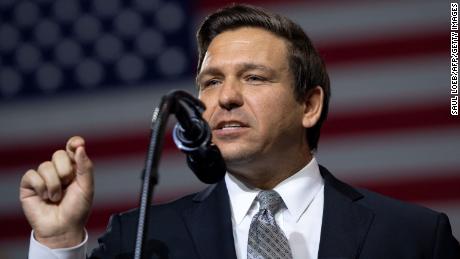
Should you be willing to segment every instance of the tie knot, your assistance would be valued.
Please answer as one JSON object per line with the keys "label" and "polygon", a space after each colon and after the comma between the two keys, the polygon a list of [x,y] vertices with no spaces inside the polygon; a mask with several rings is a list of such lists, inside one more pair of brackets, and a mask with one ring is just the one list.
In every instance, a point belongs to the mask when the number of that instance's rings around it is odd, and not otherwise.
{"label": "tie knot", "polygon": [[257,196],[260,203],[260,209],[266,209],[268,210],[274,214],[280,209],[283,203],[283,201],[279,194],[275,191],[271,190],[269,191],[261,191]]}

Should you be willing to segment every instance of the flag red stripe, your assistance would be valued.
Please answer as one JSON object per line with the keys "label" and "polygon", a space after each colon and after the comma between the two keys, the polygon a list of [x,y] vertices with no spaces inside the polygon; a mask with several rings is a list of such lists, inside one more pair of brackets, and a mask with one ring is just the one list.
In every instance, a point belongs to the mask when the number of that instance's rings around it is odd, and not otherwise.
{"label": "flag red stripe", "polygon": [[[422,106],[413,106],[387,107],[381,110],[362,111],[350,113],[334,114],[327,120],[322,135],[322,139],[329,139],[347,136],[396,132],[402,132],[406,130],[416,130],[456,127],[460,126],[460,121],[449,115],[449,107],[447,102]],[[122,136],[116,135],[101,137],[87,137],[87,149],[90,156],[95,160],[107,158],[113,159],[129,155],[138,155],[143,156],[146,152],[149,135],[148,134],[148,129],[128,132]],[[42,161],[49,160],[54,151],[62,148],[66,140],[56,140],[55,142],[42,144],[30,144],[23,146],[17,145],[0,147],[1,166],[3,173],[10,172],[12,168],[28,166],[36,167]],[[177,152],[170,134],[168,134],[165,140],[163,153]]]}
{"label": "flag red stripe", "polygon": [[450,115],[450,107],[448,102],[443,103],[436,103],[432,104],[408,106],[391,104],[379,110],[366,110],[351,112],[331,113],[325,124],[322,132],[324,138],[337,138],[346,136],[384,133],[395,132],[402,132],[417,129],[437,128],[451,126],[460,126],[460,120]]}
{"label": "flag red stripe", "polygon": [[[460,186],[460,174],[455,174],[459,169],[451,169],[453,170],[430,172],[420,172],[421,177],[404,179],[375,181],[369,182],[354,182],[354,185],[382,193],[391,197],[421,204],[428,202],[433,202],[460,201],[460,192],[458,186]],[[13,215],[0,215],[0,221],[2,224],[2,231],[0,234],[0,240],[6,240],[23,238],[27,238],[30,233],[30,227],[22,214],[15,214]],[[94,208],[87,226],[88,229],[92,231],[103,230],[105,227],[111,214],[127,210],[136,207],[137,203],[133,201],[131,202],[122,202],[117,205],[108,207],[98,207]],[[166,201],[184,194],[182,191],[180,194],[167,197],[161,197],[156,200]],[[426,175],[434,175],[432,176],[424,176]],[[438,176],[440,175],[448,175],[446,176]]]}
{"label": "flag red stripe", "polygon": [[[413,177],[404,176],[405,174],[401,173],[397,179],[388,179],[370,182],[354,181],[354,186],[362,187],[397,199],[416,203],[439,202],[460,201],[460,169],[457,168],[449,170],[442,170],[430,172],[423,172],[421,169],[420,172],[406,173],[408,175],[413,175]],[[373,172],[374,175],[384,175],[386,172]],[[441,177],[439,175],[448,175]]]}
{"label": "flag red stripe", "polygon": [[439,54],[443,54],[447,55],[449,52],[449,32],[445,30],[440,30],[436,31],[427,31],[422,34],[420,32],[412,33],[407,33],[404,35],[390,37],[389,35],[383,35],[380,37],[366,40],[340,44],[334,43],[330,45],[321,45],[317,48],[325,61],[327,65],[339,65],[362,62],[366,62],[378,60],[387,60],[404,58],[416,56]]}

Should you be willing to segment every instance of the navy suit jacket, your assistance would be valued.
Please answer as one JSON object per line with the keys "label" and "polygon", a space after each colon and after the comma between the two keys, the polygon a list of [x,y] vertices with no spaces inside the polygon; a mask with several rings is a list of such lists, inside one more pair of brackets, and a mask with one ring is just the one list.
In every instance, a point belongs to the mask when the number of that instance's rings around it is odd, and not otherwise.
{"label": "navy suit jacket", "polygon": [[[358,190],[338,180],[324,168],[320,166],[320,171],[325,181],[323,217],[318,258],[326,259],[353,258],[387,259],[432,258],[460,259],[460,249],[458,241],[453,237],[449,221],[446,215],[425,208],[395,200],[366,190]],[[144,245],[149,258],[220,259],[236,259],[231,218],[230,202],[225,182],[221,182],[210,186],[200,193],[190,195],[168,204],[153,206],[149,219],[148,241]],[[99,239],[99,247],[92,252],[90,258],[133,258],[138,215],[138,211],[134,210],[112,216],[106,233]]]}

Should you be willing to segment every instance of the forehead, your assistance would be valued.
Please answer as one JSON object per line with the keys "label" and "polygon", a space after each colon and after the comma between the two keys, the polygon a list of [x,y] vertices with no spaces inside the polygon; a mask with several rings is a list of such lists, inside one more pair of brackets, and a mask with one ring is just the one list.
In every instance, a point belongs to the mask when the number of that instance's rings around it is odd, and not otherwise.
{"label": "forehead", "polygon": [[252,27],[244,27],[236,29],[225,31],[216,36],[211,42],[204,57],[201,69],[212,64],[225,63],[246,63],[249,61],[257,63],[269,63],[273,66],[279,65],[283,66],[287,64],[287,45],[284,39],[264,29]]}

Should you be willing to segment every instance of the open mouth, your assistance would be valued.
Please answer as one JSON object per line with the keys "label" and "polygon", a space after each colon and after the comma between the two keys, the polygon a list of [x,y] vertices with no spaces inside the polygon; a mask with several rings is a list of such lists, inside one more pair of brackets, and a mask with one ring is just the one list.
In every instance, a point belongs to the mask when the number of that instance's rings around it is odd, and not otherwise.
{"label": "open mouth", "polygon": [[224,121],[219,123],[218,123],[215,129],[220,130],[229,130],[242,128],[246,128],[247,126],[247,125],[241,122],[237,121]]}

